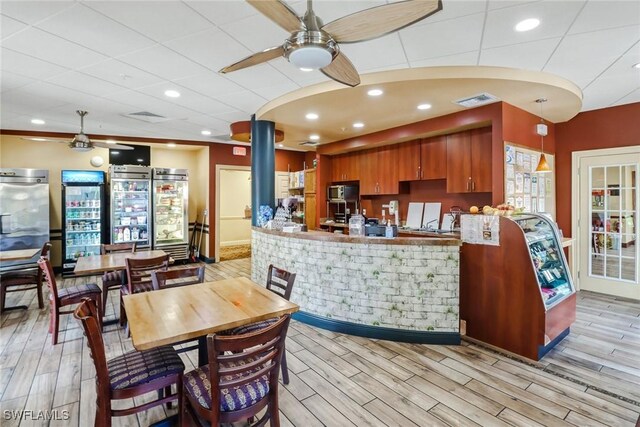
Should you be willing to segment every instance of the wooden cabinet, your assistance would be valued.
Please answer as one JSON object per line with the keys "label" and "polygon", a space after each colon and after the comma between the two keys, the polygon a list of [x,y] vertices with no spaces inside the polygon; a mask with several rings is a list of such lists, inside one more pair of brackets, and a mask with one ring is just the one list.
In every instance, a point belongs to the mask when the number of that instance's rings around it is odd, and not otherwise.
{"label": "wooden cabinet", "polygon": [[305,177],[304,182],[304,192],[305,194],[310,193],[316,193],[316,170],[314,169],[304,170]]}
{"label": "wooden cabinet", "polygon": [[491,128],[482,128],[448,135],[446,141],[446,151],[447,167],[446,176],[448,193],[491,192],[491,174],[492,170],[491,153],[492,142],[491,135]]}
{"label": "wooden cabinet", "polygon": [[310,231],[316,228],[317,209],[316,196],[316,190],[317,186],[316,181],[316,169],[304,170],[305,177],[304,196],[305,200],[304,207],[305,223]]}
{"label": "wooden cabinet", "polygon": [[360,166],[357,152],[334,156],[332,157],[331,166],[331,182],[356,181],[360,179]]}
{"label": "wooden cabinet", "polygon": [[398,147],[394,146],[387,146],[362,152],[359,156],[360,164],[360,195],[374,195],[397,194],[399,193]]}
{"label": "wooden cabinet", "polygon": [[398,149],[399,181],[408,181],[438,179],[442,179],[446,178],[447,162],[446,152],[447,154],[446,135],[432,138],[399,144]]}

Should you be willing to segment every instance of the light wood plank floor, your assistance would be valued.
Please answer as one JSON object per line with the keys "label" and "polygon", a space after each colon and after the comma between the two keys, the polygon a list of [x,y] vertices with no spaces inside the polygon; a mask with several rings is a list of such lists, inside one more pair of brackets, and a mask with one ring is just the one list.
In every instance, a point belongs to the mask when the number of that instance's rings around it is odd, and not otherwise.
{"label": "light wood plank floor", "polygon": [[[338,334],[292,321],[287,343],[291,384],[280,387],[282,424],[286,426],[411,426],[451,425],[456,426],[541,426],[634,426],[640,415],[640,303],[583,292],[578,297],[578,318],[569,336],[539,363],[526,363],[467,342],[460,346],[419,345],[373,340]],[[34,292],[10,294],[7,305],[28,304],[30,310],[8,312],[2,315],[0,334],[0,399],[2,426],[58,425],[83,427],[92,425],[95,408],[95,372],[79,325],[70,315],[63,318],[59,344],[52,347],[48,333],[48,308],[38,310]],[[206,280],[250,275],[250,259],[241,259],[207,266]],[[109,358],[132,349],[131,342],[115,324],[107,327],[104,337]],[[115,426],[146,426],[171,414],[170,410],[157,408],[143,414],[114,419]],[[43,421],[38,411],[57,409],[59,415],[68,414],[69,420]],[[118,312],[118,294],[112,291],[108,303],[107,318]],[[20,420],[8,416],[12,410],[32,410],[31,416]],[[62,287],[87,282],[92,278],[60,279]],[[196,353],[183,354],[187,369],[193,369]]]}

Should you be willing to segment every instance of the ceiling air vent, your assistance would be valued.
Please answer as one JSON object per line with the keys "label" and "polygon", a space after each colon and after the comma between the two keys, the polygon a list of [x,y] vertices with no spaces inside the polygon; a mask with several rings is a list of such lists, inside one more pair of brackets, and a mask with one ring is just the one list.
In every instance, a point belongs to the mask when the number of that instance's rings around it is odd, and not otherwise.
{"label": "ceiling air vent", "polygon": [[227,134],[215,135],[210,136],[209,138],[215,141],[220,142],[236,142],[234,141],[233,141],[228,133]]}
{"label": "ceiling air vent", "polygon": [[467,108],[471,108],[495,102],[500,100],[497,97],[488,93],[481,93],[470,97],[464,98],[454,101],[454,103]]}
{"label": "ceiling air vent", "polygon": [[314,146],[314,147],[319,145],[319,142],[313,141],[306,141],[301,143],[298,145],[307,146]]}
{"label": "ceiling air vent", "polygon": [[146,111],[137,112],[124,114],[122,115],[126,117],[150,123],[157,123],[166,122],[172,119],[157,114]]}

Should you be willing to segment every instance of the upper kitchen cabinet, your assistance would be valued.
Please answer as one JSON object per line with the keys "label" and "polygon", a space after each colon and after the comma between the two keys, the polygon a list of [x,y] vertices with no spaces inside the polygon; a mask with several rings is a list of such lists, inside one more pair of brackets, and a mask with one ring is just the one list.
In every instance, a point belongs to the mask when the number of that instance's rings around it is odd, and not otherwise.
{"label": "upper kitchen cabinet", "polygon": [[447,192],[452,193],[483,192],[491,192],[491,175],[492,171],[491,152],[492,141],[491,128],[487,127],[448,135],[446,139],[446,149],[447,169],[446,173],[447,185]]}
{"label": "upper kitchen cabinet", "polygon": [[398,155],[399,153],[396,145],[391,146],[386,146],[371,150],[364,151],[359,154],[360,164],[360,195],[376,195],[399,194]]}
{"label": "upper kitchen cabinet", "polygon": [[446,135],[427,139],[399,144],[398,150],[399,164],[399,181],[408,181],[438,179],[442,179],[446,178],[446,164],[447,160],[446,155],[447,150],[446,139]]}
{"label": "upper kitchen cabinet", "polygon": [[331,182],[356,181],[360,179],[360,164],[357,153],[348,153],[350,154],[345,154],[333,156],[331,160]]}

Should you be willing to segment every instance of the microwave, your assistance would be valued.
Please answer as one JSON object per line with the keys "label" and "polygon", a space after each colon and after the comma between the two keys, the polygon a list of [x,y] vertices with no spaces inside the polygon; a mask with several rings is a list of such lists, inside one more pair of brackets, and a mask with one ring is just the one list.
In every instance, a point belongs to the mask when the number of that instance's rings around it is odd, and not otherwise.
{"label": "microwave", "polygon": [[327,199],[330,201],[358,201],[358,186],[352,185],[335,185],[328,187]]}

